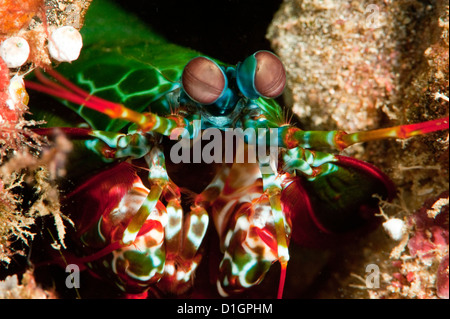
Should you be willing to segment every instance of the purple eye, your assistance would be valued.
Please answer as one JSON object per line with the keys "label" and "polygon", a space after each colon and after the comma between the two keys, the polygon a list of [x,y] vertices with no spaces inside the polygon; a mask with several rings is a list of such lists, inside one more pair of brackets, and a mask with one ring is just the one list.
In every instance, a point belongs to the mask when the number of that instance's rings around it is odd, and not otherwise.
{"label": "purple eye", "polygon": [[257,62],[255,73],[254,84],[255,89],[263,96],[269,98],[273,98],[277,97],[282,94],[286,83],[286,76],[284,67],[282,63],[277,56],[270,52],[266,51],[260,51],[254,54]]}
{"label": "purple eye", "polygon": [[213,61],[204,57],[198,57],[191,60],[185,67],[181,78],[183,89],[192,100],[202,104],[213,104],[221,96],[226,87],[227,81],[221,68]]}

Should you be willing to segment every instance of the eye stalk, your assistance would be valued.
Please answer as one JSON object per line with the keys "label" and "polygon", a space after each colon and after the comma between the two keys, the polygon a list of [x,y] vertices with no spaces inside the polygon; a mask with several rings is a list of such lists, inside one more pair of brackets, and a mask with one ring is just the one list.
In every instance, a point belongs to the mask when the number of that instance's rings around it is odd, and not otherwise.
{"label": "eye stalk", "polygon": [[286,75],[284,67],[279,58],[274,54],[268,51],[259,51],[244,60],[243,62],[238,64],[236,73],[237,83],[240,90],[247,98],[254,99],[258,98],[261,96],[268,98],[275,98],[282,94],[286,84]]}
{"label": "eye stalk", "polygon": [[193,100],[201,104],[212,104],[218,100],[223,94],[227,87],[227,79],[222,69],[213,61],[205,57],[197,57],[188,62],[184,69],[181,79],[183,88],[187,95]]}

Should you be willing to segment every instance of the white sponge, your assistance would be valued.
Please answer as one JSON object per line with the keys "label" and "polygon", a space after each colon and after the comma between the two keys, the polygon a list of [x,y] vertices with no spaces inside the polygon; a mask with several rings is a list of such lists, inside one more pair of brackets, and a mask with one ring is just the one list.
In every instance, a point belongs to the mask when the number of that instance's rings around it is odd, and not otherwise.
{"label": "white sponge", "polygon": [[51,57],[58,61],[63,62],[70,62],[76,60],[79,56],[82,46],[83,46],[82,37],[78,30],[71,26],[62,26],[53,31],[50,37],[48,45],[49,52]]}

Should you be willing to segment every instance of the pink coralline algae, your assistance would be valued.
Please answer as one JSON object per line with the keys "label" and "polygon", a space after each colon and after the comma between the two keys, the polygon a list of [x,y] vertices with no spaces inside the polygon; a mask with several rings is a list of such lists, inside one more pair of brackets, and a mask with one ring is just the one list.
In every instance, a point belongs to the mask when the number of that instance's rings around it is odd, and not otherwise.
{"label": "pink coralline algae", "polygon": [[449,299],[449,255],[445,255],[447,256],[442,260],[440,264],[437,272],[436,285],[437,293],[438,297],[442,298]]}
{"label": "pink coralline algae", "polygon": [[408,246],[411,256],[419,258],[425,263],[433,264],[438,261],[439,265],[436,274],[436,295],[440,298],[449,298],[449,258],[448,254],[449,240],[449,215],[448,192],[444,192],[438,198],[425,203],[422,209],[413,215],[409,221],[410,225],[414,227],[414,232],[408,243]]}
{"label": "pink coralline algae", "polygon": [[[437,254],[442,253],[448,250],[449,238],[449,208],[448,203],[440,208],[440,213],[435,216],[430,216],[430,208],[435,201],[431,203],[426,203],[423,208],[413,215],[410,221],[414,226],[415,232],[408,242],[408,247],[412,256],[417,256],[423,259],[433,258]],[[441,194],[440,198],[448,197],[448,193],[444,194]]]}

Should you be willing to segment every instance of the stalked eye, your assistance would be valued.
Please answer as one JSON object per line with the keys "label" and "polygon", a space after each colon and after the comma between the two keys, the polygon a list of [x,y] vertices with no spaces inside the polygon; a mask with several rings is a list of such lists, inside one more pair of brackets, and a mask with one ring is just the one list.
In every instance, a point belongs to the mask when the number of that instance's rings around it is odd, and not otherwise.
{"label": "stalked eye", "polygon": [[251,99],[255,99],[261,96],[269,98],[274,98],[278,96],[283,92],[286,82],[286,76],[284,66],[278,57],[274,54],[268,51],[259,51],[250,56],[237,66],[237,83],[240,90],[245,96]]}
{"label": "stalked eye", "polygon": [[227,84],[227,80],[223,71],[214,61],[204,57],[198,57],[191,60],[184,68],[181,81],[184,90],[191,99],[202,104],[211,104],[218,100],[226,88]]}
{"label": "stalked eye", "polygon": [[267,51],[260,51],[255,54],[257,62],[257,67],[255,75],[255,88],[262,96],[270,98],[274,98],[279,96],[283,92],[286,82],[286,77],[284,67],[282,63],[277,56]]}

